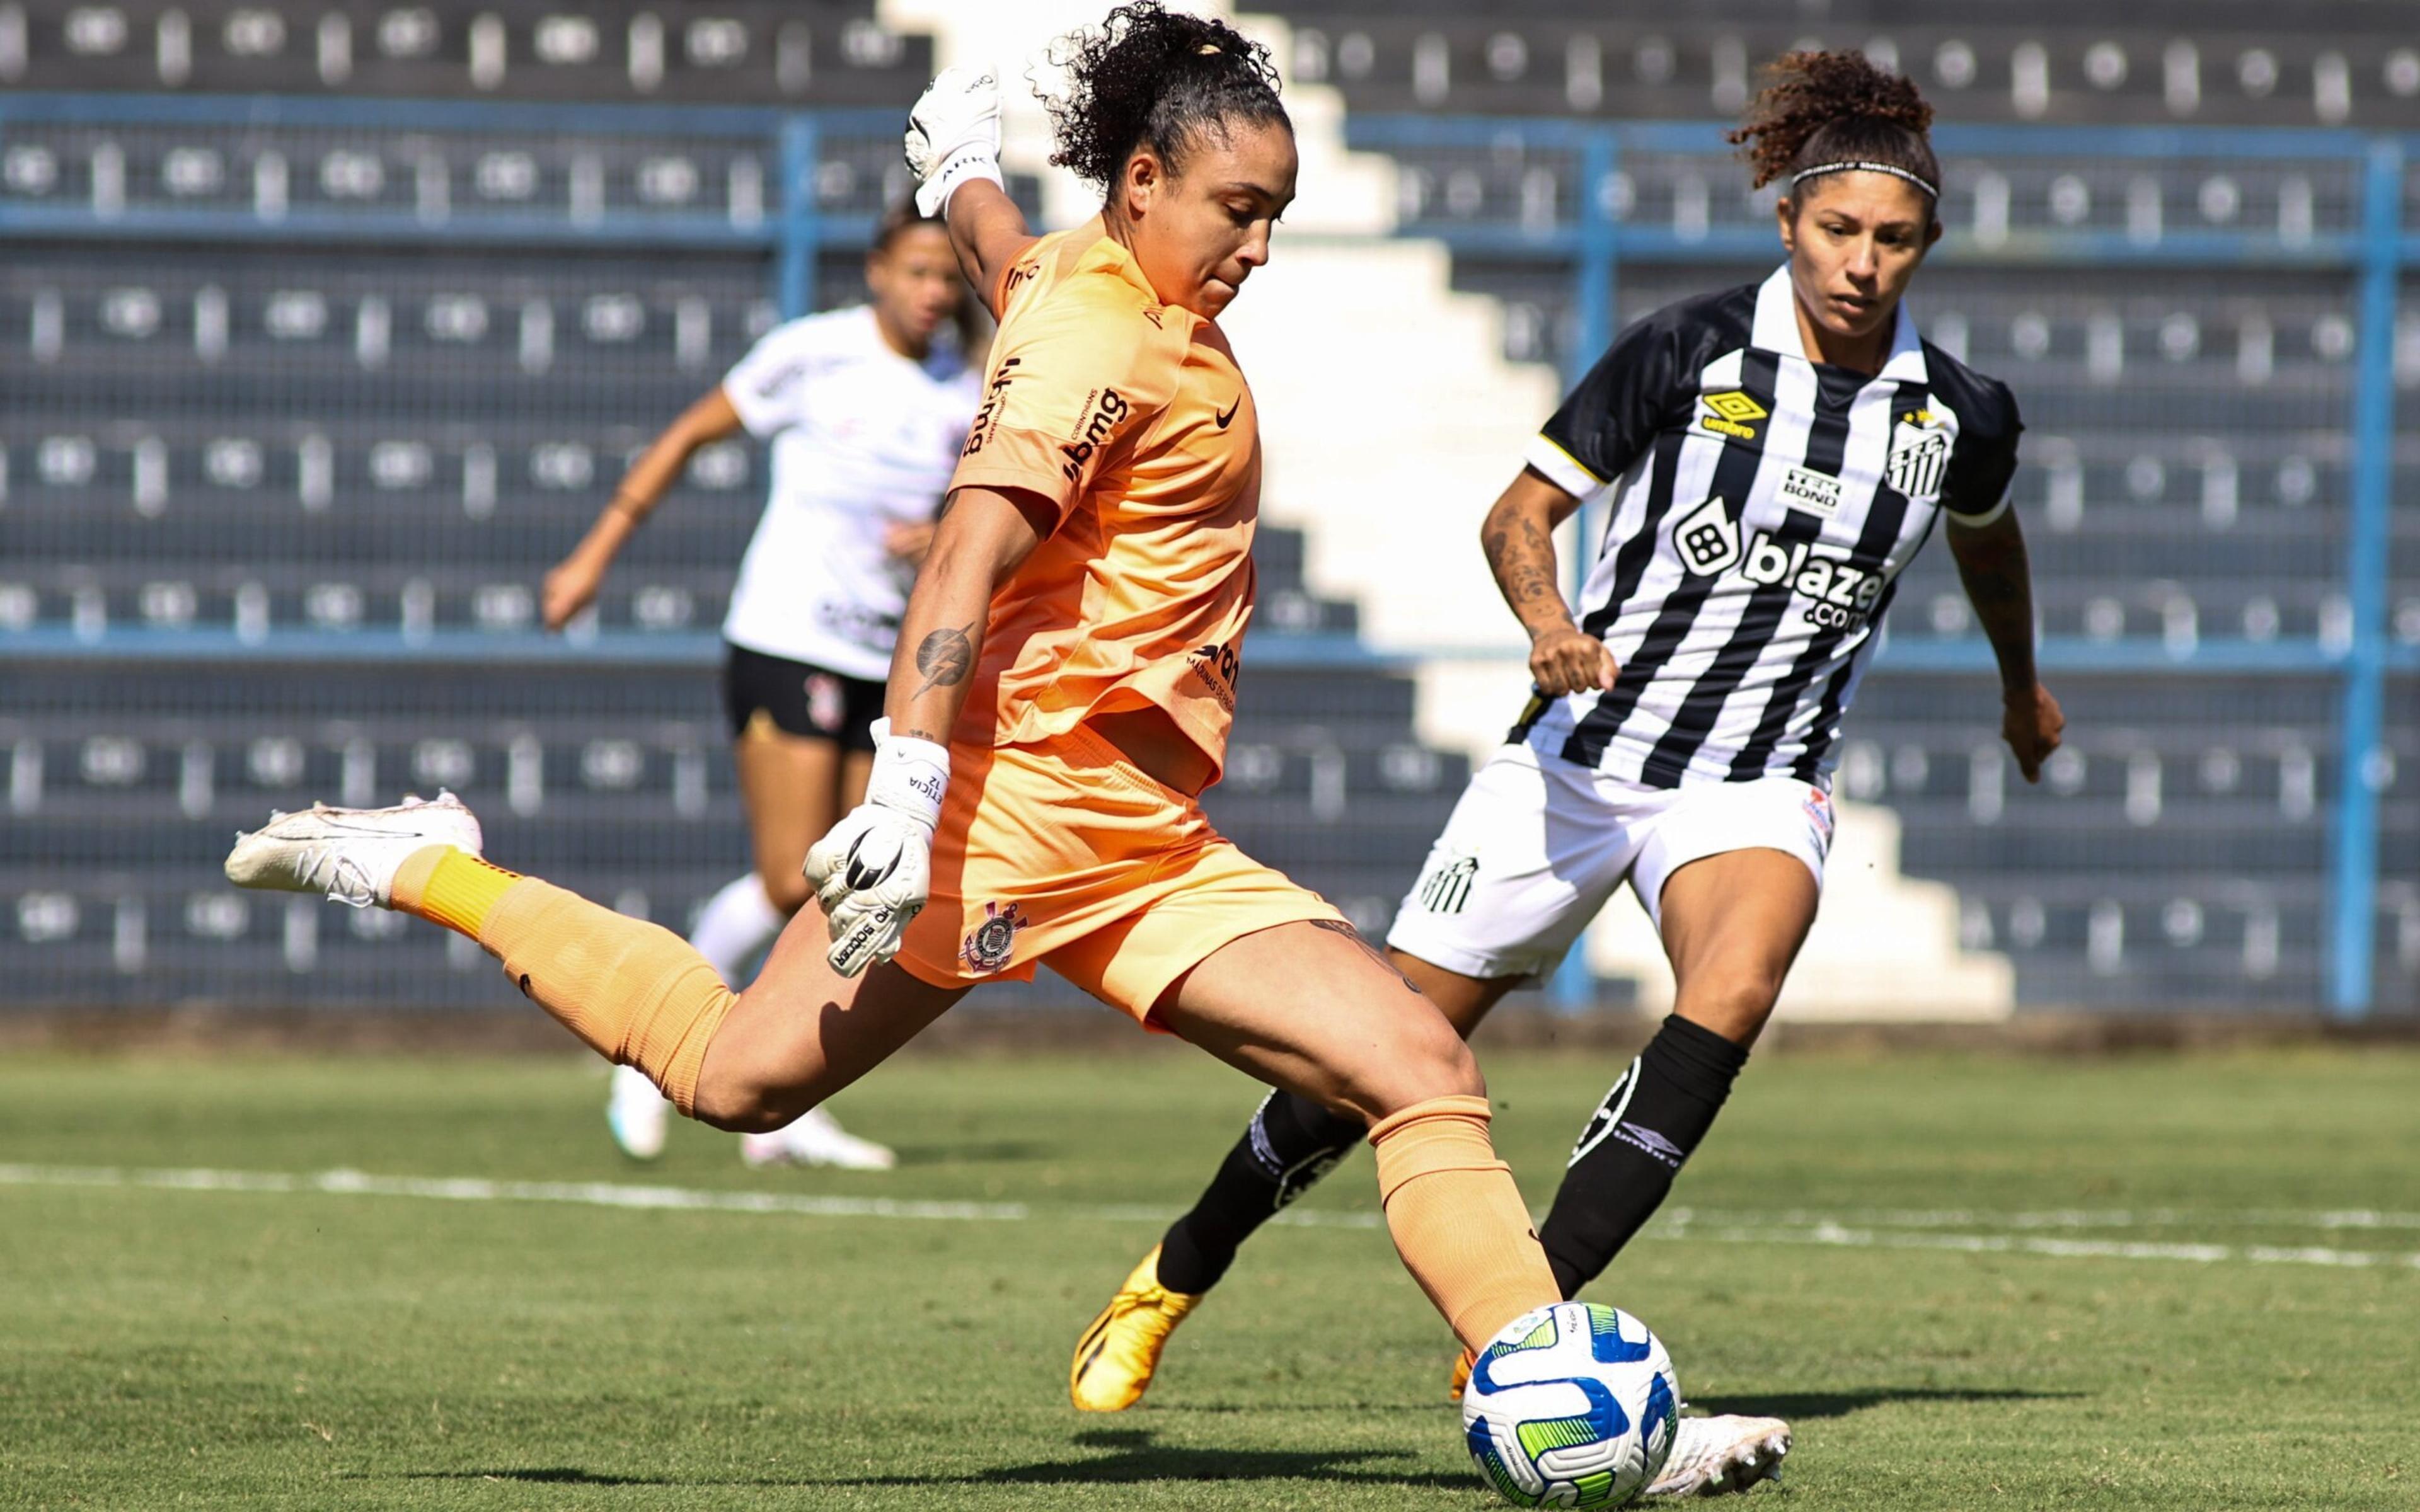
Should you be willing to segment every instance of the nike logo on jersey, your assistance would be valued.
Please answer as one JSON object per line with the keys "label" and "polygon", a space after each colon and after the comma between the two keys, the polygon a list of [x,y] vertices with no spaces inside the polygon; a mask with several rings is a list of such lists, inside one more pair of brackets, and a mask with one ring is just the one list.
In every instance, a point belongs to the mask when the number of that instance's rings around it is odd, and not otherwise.
{"label": "nike logo on jersey", "polygon": [[1243,395],[1239,393],[1233,403],[1224,411],[1216,415],[1218,426],[1223,430],[1228,427],[1239,409]]}

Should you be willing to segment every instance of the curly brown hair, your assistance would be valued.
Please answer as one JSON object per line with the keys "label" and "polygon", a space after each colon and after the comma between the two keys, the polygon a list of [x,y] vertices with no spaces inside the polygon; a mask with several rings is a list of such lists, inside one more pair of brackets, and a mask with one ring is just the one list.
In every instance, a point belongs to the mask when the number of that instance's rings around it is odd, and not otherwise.
{"label": "curly brown hair", "polygon": [[1756,188],[1823,163],[1848,162],[1876,162],[1905,171],[1937,190],[1942,175],[1927,136],[1934,113],[1909,79],[1877,66],[1856,50],[1786,53],[1764,69],[1765,85],[1747,108],[1743,125],[1726,135],[1750,164]]}
{"label": "curly brown hair", "polygon": [[1232,123],[1292,127],[1277,93],[1278,76],[1266,49],[1218,20],[1168,10],[1155,0],[1139,0],[1113,8],[1100,25],[1067,38],[1051,60],[1065,69],[1070,82],[1065,95],[1044,100],[1054,126],[1054,150],[1049,161],[1107,190],[1138,148],[1148,147],[1177,173],[1184,155],[1205,131],[1221,139]]}

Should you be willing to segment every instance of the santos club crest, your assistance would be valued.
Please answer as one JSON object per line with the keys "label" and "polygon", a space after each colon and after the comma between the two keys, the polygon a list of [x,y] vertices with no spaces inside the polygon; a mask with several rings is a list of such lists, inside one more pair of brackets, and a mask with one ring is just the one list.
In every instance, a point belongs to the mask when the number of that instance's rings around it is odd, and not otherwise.
{"label": "santos club crest", "polygon": [[1940,493],[1951,448],[1951,432],[1944,420],[1928,409],[1915,409],[1904,412],[1894,427],[1885,472],[1890,486],[1909,499],[1931,499]]}

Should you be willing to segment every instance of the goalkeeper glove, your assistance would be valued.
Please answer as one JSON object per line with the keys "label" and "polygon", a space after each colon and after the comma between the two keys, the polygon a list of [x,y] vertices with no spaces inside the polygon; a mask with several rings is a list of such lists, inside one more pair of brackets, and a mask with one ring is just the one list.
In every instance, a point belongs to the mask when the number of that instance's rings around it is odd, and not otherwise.
{"label": "goalkeeper glove", "polygon": [[993,70],[954,67],[945,69],[932,81],[910,112],[905,137],[905,158],[919,182],[915,203],[920,213],[928,217],[940,213],[954,189],[974,178],[1003,184],[999,160],[1001,139],[999,89]]}
{"label": "goalkeeper glove", "polygon": [[887,718],[874,724],[876,752],[865,800],[809,850],[803,871],[826,915],[831,939],[827,960],[842,976],[853,978],[896,955],[907,928],[926,904],[929,887],[929,854],[949,779],[948,748],[925,739],[891,735]]}

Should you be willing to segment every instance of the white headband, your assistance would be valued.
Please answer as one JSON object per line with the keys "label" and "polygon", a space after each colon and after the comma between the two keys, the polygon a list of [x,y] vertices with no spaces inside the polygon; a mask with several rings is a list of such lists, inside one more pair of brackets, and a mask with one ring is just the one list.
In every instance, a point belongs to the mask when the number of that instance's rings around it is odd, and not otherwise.
{"label": "white headband", "polygon": [[1869,161],[1840,161],[1816,165],[1794,174],[1792,179],[1792,189],[1807,178],[1846,171],[1860,171],[1880,173],[1895,177],[1917,187],[1937,202],[1939,195],[1938,188],[1916,174],[1894,165]]}

